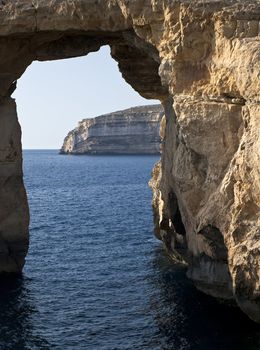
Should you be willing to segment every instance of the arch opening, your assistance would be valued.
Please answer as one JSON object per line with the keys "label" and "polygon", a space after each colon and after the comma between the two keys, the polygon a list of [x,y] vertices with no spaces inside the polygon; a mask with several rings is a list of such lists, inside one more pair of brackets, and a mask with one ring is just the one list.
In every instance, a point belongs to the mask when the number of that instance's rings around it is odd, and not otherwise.
{"label": "arch opening", "polygon": [[[29,211],[26,193],[23,182],[21,136],[21,132],[17,117],[15,101],[11,97],[16,88],[16,82],[31,63],[35,60],[39,61],[54,60],[84,56],[91,52],[97,52],[102,46],[109,45],[111,49],[111,55],[118,63],[119,69],[125,81],[131,85],[142,97],[149,99],[157,99],[163,103],[168,98],[168,91],[162,84],[158,73],[160,60],[157,50],[152,46],[136,36],[132,30],[120,32],[110,32],[102,33],[92,32],[84,33],[80,32],[64,33],[41,33],[30,39],[28,45],[28,37],[24,38],[23,49],[19,51],[20,60],[16,72],[6,78],[1,90],[1,111],[5,118],[5,122],[10,126],[9,133],[6,133],[1,146],[2,151],[1,158],[2,163],[6,170],[3,177],[3,183],[10,183],[10,186],[2,186],[2,192],[0,196],[4,199],[8,196],[7,204],[0,220],[1,244],[2,251],[0,264],[3,272],[21,272],[29,246],[29,236],[28,232],[29,220]],[[16,39],[11,39],[9,45],[16,49]]]}

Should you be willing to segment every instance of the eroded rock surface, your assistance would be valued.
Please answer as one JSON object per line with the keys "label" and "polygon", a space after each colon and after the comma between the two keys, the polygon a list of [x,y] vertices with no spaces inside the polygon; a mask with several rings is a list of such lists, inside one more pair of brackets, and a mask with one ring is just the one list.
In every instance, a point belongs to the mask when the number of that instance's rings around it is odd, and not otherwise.
{"label": "eroded rock surface", "polygon": [[159,0],[69,0],[7,0],[0,3],[0,93],[1,103],[0,196],[0,223],[1,271],[21,271],[28,244],[28,210],[22,178],[21,163],[20,131],[13,102],[10,97],[17,80],[33,60],[46,60],[80,56],[99,49],[103,45],[110,45],[112,57],[117,61],[124,78],[144,97],[160,99],[165,107],[165,118],[162,123],[163,149],[161,162],[155,168],[151,185],[154,190],[154,207],[157,236],[162,239],[172,255],[188,264],[188,274],[194,281],[197,287],[211,295],[234,300],[249,317],[260,323],[260,105],[259,101],[260,79],[260,45],[259,30],[260,8],[259,0]]}
{"label": "eroded rock surface", "polygon": [[164,113],[161,105],[145,106],[135,107],[128,109],[111,113],[93,118],[83,119],[74,130],[70,131],[64,140],[63,146],[60,151],[61,154],[160,154],[160,135],[159,137],[160,122]]}

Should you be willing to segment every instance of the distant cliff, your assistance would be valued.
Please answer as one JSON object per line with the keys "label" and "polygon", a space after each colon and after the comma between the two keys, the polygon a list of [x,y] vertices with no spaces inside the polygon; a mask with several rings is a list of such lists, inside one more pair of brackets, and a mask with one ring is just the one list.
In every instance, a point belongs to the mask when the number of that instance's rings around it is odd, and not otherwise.
{"label": "distant cliff", "polygon": [[60,151],[61,154],[155,154],[160,152],[160,138],[159,134],[160,124],[163,114],[163,109],[161,105],[150,105],[137,107],[115,112],[89,119],[83,119],[74,130],[70,131],[64,140],[63,146]]}

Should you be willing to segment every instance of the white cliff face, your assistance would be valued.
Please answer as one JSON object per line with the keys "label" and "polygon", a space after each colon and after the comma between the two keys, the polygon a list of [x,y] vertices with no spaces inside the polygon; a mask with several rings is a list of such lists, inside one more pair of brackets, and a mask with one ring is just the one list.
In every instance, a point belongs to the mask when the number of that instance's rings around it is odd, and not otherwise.
{"label": "white cliff face", "polygon": [[164,113],[162,105],[153,105],[149,106],[137,107],[100,116],[95,118],[82,120],[76,128],[70,132],[65,139],[62,147],[60,153],[65,154],[159,154],[160,150],[160,135],[159,137],[160,122]]}

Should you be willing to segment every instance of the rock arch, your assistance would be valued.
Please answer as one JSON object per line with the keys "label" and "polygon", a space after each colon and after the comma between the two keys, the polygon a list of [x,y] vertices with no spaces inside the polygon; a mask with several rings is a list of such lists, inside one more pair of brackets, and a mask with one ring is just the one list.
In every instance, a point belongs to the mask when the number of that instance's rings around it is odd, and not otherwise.
{"label": "rock arch", "polygon": [[[202,291],[217,297],[234,300],[254,320],[260,322],[260,137],[259,83],[260,59],[259,31],[260,1],[247,1],[246,5],[240,0],[229,1],[225,0],[192,1],[146,0],[4,0],[0,5],[0,231],[0,272],[18,272],[22,270],[28,247],[28,229],[29,215],[22,174],[21,132],[17,118],[15,101],[10,97],[15,87],[16,82],[33,60],[49,60],[80,56],[99,49],[103,45],[110,45],[113,58],[117,61],[124,78],[144,97],[160,99],[165,106],[165,119],[162,125],[162,136],[164,140],[161,162],[155,168],[151,183],[154,193],[154,207],[157,236],[166,242],[167,247],[176,258],[184,259],[189,266],[188,274]],[[175,203],[178,203],[179,219],[185,227],[185,235],[178,233],[173,222]]]}

